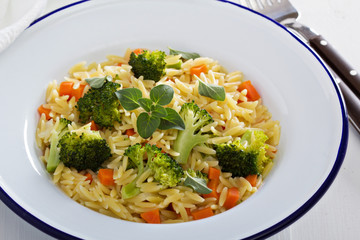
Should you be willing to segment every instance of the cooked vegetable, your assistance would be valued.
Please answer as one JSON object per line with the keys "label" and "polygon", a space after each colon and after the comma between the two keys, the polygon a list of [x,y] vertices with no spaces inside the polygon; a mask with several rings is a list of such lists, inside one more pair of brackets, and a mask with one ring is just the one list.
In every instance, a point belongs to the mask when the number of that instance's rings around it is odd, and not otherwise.
{"label": "cooked vegetable", "polygon": [[79,122],[86,123],[92,120],[98,125],[106,128],[113,127],[115,122],[121,122],[119,109],[120,103],[116,97],[115,92],[120,86],[120,84],[108,81],[105,81],[101,88],[91,88],[83,97],[78,100],[76,107],[79,112]]}
{"label": "cooked vegetable", "polygon": [[63,135],[59,141],[58,147],[60,148],[60,160],[68,167],[73,167],[79,171],[89,169],[96,171],[102,164],[105,161],[111,156],[111,151],[105,139],[103,139],[98,131],[93,131],[90,130],[82,132],[79,136],[75,131],[68,132]]}
{"label": "cooked vegetable", "polygon": [[143,52],[137,54],[133,52],[130,55],[129,65],[133,67],[131,69],[134,74],[136,78],[143,76],[145,80],[154,80],[155,82],[159,81],[161,77],[165,74],[165,68],[166,64],[165,59],[166,55],[164,52],[160,51],[153,51],[151,52],[147,50],[143,50]]}
{"label": "cooked vegetable", "polygon": [[202,65],[195,66],[191,68],[190,69],[190,73],[191,75],[195,75],[199,77],[201,73],[206,73],[208,70],[207,66],[204,64],[200,64]]}
{"label": "cooked vegetable", "polygon": [[74,84],[73,82],[65,81],[61,83],[59,89],[59,95],[62,96],[67,95],[69,96],[68,100],[69,100],[73,97],[75,97],[75,100],[78,101],[81,97],[83,93],[84,89],[86,85],[81,84],[77,87],[79,88],[74,89]]}
{"label": "cooked vegetable", "polygon": [[115,185],[115,183],[113,177],[113,169],[99,169],[98,174],[98,178],[101,184],[105,185],[106,186],[111,186]]}
{"label": "cooked vegetable", "polygon": [[92,175],[90,173],[86,173],[85,176],[86,176],[86,180],[84,181],[89,181],[90,185],[92,183],[93,179]]}
{"label": "cooked vegetable", "polygon": [[238,91],[242,92],[241,91],[245,89],[247,90],[246,98],[247,97],[249,101],[255,101],[261,98],[260,97],[260,96],[256,89],[252,84],[250,80],[243,82],[239,85],[238,90]]}
{"label": "cooked vegetable", "polygon": [[174,150],[180,154],[179,156],[174,158],[181,164],[186,164],[188,160],[191,150],[197,145],[205,143],[210,137],[210,133],[204,133],[200,131],[201,128],[213,122],[213,120],[209,113],[205,110],[198,107],[198,105],[193,102],[183,104],[179,113],[185,124],[185,130],[179,131],[176,139],[174,143]]}
{"label": "cooked vegetable", "polygon": [[224,101],[226,97],[226,95],[224,87],[214,84],[210,84],[203,81],[198,77],[196,77],[199,82],[198,91],[201,96],[209,97],[210,98],[219,101]]}
{"label": "cooked vegetable", "polygon": [[136,133],[132,127],[131,129],[127,129],[126,131],[126,135],[131,136],[135,135]]}
{"label": "cooked vegetable", "polygon": [[160,216],[159,209],[156,209],[146,212],[140,214],[141,218],[142,218],[148,223],[154,223],[152,224],[160,223]]}
{"label": "cooked vegetable", "polygon": [[213,209],[212,211],[211,207],[206,207],[208,208],[199,209],[201,210],[192,211],[191,214],[194,220],[204,219],[205,218],[213,216],[214,214]]}
{"label": "cooked vegetable", "polygon": [[209,179],[219,179],[221,171],[220,170],[213,167],[209,167],[208,176]]}
{"label": "cooked vegetable", "polygon": [[228,209],[229,209],[235,206],[240,198],[240,194],[238,188],[234,187],[233,187],[229,189],[228,190],[227,194],[226,199],[223,206]]}
{"label": "cooked vegetable", "polygon": [[206,198],[211,198],[213,197],[217,199],[219,198],[219,194],[217,192],[217,188],[219,184],[220,180],[218,179],[212,179],[208,182],[207,187],[213,191],[207,194],[203,194],[203,197]]}
{"label": "cooked vegetable", "polygon": [[[122,187],[121,192],[124,199],[130,198],[135,196],[140,193],[140,189],[136,186],[136,182],[143,172],[144,172],[148,169],[150,169],[155,181],[159,182],[159,183],[165,187],[173,187],[177,185],[181,180],[184,174],[181,166],[173,159],[168,155],[166,153],[162,153],[160,148],[155,145],[146,144],[145,146],[138,144],[134,144],[136,145],[131,146],[125,150],[125,156],[127,156],[132,163],[132,167],[137,168],[137,177],[130,183]],[[144,161],[147,154],[147,162],[145,165]]]}
{"label": "cooked vegetable", "polygon": [[267,145],[265,143],[268,138],[263,131],[257,130],[249,130],[244,133],[241,139],[232,143],[226,144],[221,144],[216,146],[216,156],[218,160],[223,172],[231,172],[233,177],[239,176],[244,177],[254,174],[261,174],[266,164],[270,162],[271,160],[266,154]]}
{"label": "cooked vegetable", "polygon": [[255,187],[256,186],[257,178],[258,177],[257,174],[251,174],[253,175],[248,175],[246,178],[246,180],[253,186],[251,187]]}
{"label": "cooked vegetable", "polygon": [[41,104],[38,108],[38,113],[39,111],[40,117],[43,113],[45,116],[46,120],[50,120],[51,118],[49,114],[50,114],[51,110],[51,109],[46,108],[42,105]]}
{"label": "cooked vegetable", "polygon": [[90,129],[94,131],[98,131],[98,128],[95,122],[92,120],[90,123]]}
{"label": "cooked vegetable", "polygon": [[49,156],[47,162],[47,171],[50,172],[54,172],[60,161],[60,149],[58,146],[59,141],[62,137],[64,134],[68,132],[68,124],[72,124],[70,123],[72,122],[64,118],[61,118],[57,126],[53,131],[51,135],[50,142],[50,149]]}

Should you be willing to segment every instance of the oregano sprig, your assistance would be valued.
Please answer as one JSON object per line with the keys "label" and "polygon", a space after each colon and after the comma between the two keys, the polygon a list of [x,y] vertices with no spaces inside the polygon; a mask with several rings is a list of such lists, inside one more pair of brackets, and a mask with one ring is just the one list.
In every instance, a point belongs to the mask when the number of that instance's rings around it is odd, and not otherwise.
{"label": "oregano sprig", "polygon": [[180,116],[173,108],[163,107],[168,104],[172,101],[174,95],[174,91],[171,87],[167,85],[161,84],[151,89],[150,94],[150,98],[143,98],[141,90],[134,88],[127,88],[119,90],[115,93],[120,102],[124,109],[129,111],[134,110],[140,107],[146,111],[140,114],[137,119],[137,130],[140,136],[145,139],[150,137],[154,133],[156,129],[165,130],[172,129],[185,130],[185,125],[183,120]]}

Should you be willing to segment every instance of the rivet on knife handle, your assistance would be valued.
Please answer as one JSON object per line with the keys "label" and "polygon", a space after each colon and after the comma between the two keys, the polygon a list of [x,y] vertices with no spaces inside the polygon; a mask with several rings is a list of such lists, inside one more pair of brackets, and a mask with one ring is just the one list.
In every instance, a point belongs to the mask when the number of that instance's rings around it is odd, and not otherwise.
{"label": "rivet on knife handle", "polygon": [[334,71],[339,77],[341,79],[348,85],[353,92],[360,96],[360,76],[357,71],[348,64],[337,52],[321,35],[319,35],[309,39],[309,42],[311,46],[325,61]]}

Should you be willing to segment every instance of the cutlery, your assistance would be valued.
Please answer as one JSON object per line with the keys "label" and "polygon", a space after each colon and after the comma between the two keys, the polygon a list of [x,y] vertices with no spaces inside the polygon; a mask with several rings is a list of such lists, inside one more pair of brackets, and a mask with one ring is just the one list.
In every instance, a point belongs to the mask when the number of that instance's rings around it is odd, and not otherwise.
{"label": "cutlery", "polygon": [[[350,121],[360,134],[360,76],[357,71],[348,64],[329,43],[324,37],[318,34],[310,28],[298,22],[299,13],[291,3],[287,0],[239,0],[235,2],[240,4],[256,11],[282,24],[286,27],[295,30],[302,38],[306,40],[309,44],[326,63],[336,74],[340,78],[335,78],[341,91],[346,104],[349,118]],[[235,1],[227,1],[231,3]]]}

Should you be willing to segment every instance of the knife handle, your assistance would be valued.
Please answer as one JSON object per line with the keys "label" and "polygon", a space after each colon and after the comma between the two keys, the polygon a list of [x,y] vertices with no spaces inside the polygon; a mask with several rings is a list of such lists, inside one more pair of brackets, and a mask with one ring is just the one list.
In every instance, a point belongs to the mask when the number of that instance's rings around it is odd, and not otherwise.
{"label": "knife handle", "polygon": [[328,42],[320,35],[310,38],[309,41],[310,45],[330,67],[339,77],[341,79],[345,82],[356,95],[360,97],[360,77],[359,73],[346,62]]}
{"label": "knife handle", "polygon": [[357,131],[360,133],[360,100],[351,90],[344,82],[340,81],[338,84],[339,88],[340,87],[346,106],[349,118],[349,120]]}

